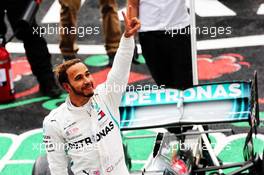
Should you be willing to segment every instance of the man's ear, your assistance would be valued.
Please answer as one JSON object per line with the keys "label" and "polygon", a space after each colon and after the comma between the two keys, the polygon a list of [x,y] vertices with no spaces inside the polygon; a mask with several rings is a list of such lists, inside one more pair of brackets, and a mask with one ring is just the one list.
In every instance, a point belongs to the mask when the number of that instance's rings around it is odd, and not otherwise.
{"label": "man's ear", "polygon": [[65,90],[69,93],[71,90],[71,88],[69,84],[67,83],[63,83],[62,85]]}

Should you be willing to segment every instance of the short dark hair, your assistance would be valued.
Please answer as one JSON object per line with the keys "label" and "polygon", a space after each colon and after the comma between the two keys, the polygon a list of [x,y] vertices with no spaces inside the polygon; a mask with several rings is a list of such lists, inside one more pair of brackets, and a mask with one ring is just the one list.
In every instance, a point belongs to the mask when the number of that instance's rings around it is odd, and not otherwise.
{"label": "short dark hair", "polygon": [[63,83],[67,83],[69,82],[67,73],[66,71],[72,66],[76,64],[81,62],[81,60],[77,58],[76,58],[74,59],[73,59],[66,61],[63,63],[57,66],[56,66],[55,70],[55,74],[58,81],[61,86],[63,87]]}

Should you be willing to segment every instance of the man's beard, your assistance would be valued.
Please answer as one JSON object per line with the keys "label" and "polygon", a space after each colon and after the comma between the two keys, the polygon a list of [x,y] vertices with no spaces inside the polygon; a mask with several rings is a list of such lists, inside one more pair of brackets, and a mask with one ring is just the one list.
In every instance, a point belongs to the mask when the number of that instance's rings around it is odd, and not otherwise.
{"label": "man's beard", "polygon": [[71,88],[75,94],[76,95],[88,98],[92,97],[94,94],[94,92],[92,92],[88,94],[84,94],[84,92],[80,91],[79,91],[76,89],[69,83],[69,84]]}

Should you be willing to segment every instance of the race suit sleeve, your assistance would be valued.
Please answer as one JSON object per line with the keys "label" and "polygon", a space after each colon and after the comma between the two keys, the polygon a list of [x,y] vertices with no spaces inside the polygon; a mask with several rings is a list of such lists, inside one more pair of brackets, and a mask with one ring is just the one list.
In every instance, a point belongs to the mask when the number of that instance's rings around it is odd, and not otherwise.
{"label": "race suit sleeve", "polygon": [[68,160],[65,151],[65,147],[64,149],[65,144],[61,135],[57,127],[56,128],[57,123],[56,120],[52,120],[45,118],[44,122],[43,123],[43,139],[46,149],[48,162],[51,173],[51,175],[68,175],[67,167],[68,165]]}
{"label": "race suit sleeve", "polygon": [[[111,103],[107,105],[110,105],[114,110],[118,110],[123,93],[125,92],[128,81],[130,70],[133,55],[135,46],[134,37],[131,37],[127,38],[123,36],[122,37],[116,55],[114,59],[113,65],[109,73],[108,74],[107,79],[105,83],[106,97],[107,98],[106,103]],[[118,111],[114,111],[115,113]]]}

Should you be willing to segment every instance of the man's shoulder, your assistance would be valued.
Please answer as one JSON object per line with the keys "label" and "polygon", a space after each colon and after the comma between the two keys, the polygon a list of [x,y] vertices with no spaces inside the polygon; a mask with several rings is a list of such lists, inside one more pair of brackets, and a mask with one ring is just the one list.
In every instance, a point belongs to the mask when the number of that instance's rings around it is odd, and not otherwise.
{"label": "man's shoulder", "polygon": [[67,107],[65,103],[62,103],[60,106],[52,110],[44,119],[43,124],[45,124],[53,122],[57,123],[57,121],[60,121],[62,116],[63,110],[64,112]]}
{"label": "man's shoulder", "polygon": [[101,91],[106,89],[106,83],[104,82],[98,85],[97,86],[95,89],[95,93],[97,93]]}

